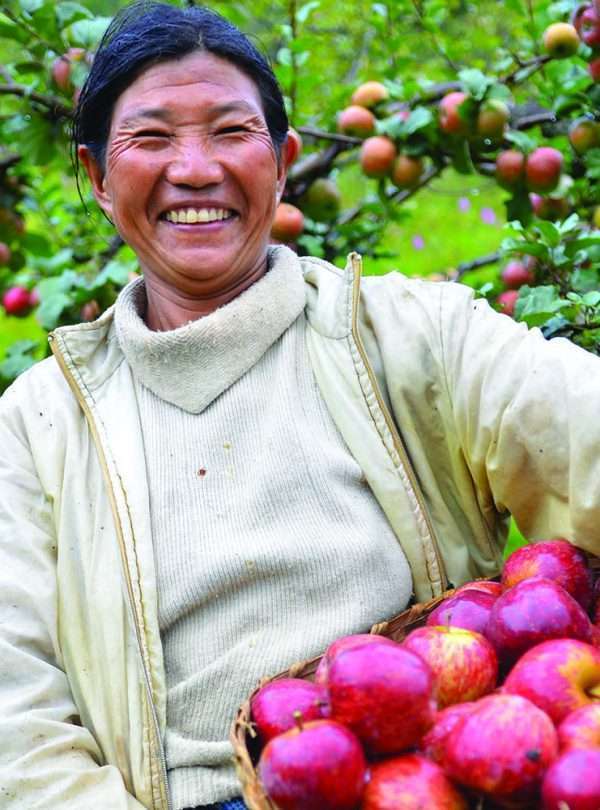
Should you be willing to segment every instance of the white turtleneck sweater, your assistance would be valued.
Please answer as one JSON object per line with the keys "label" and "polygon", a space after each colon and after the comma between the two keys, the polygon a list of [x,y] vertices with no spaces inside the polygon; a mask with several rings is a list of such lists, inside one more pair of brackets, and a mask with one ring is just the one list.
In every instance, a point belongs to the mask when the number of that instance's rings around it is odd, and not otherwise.
{"label": "white turtleneck sweater", "polygon": [[167,678],[166,764],[174,810],[226,800],[240,794],[228,736],[236,710],[263,676],[275,674],[296,661],[317,655],[338,636],[361,631],[405,608],[411,592],[411,578],[406,559],[379,506],[326,409],[311,370],[305,342],[304,284],[297,258],[284,249],[274,249],[267,274],[228,305],[203,318],[170,332],[151,332],[143,321],[146,303],[143,280],[133,282],[120,295],[114,312],[119,342],[134,373],[144,439],[159,596],[159,618]]}

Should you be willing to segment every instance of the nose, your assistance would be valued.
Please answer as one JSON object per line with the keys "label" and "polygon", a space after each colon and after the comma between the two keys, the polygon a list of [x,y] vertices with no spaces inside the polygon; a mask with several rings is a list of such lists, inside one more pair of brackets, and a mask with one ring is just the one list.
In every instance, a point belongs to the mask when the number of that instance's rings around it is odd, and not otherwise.
{"label": "nose", "polygon": [[210,185],[218,184],[224,180],[224,170],[213,149],[199,138],[183,139],[176,144],[175,153],[167,168],[166,175],[171,184],[200,188]]}

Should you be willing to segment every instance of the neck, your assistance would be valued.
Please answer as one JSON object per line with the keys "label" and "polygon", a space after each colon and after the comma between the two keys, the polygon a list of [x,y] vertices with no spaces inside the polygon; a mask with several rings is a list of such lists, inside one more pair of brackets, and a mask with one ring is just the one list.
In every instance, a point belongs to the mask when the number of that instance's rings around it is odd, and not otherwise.
{"label": "neck", "polygon": [[144,278],[147,300],[147,307],[144,319],[148,328],[154,331],[169,331],[208,315],[236,298],[264,275],[267,269],[267,259],[236,282],[234,286],[228,289],[209,293],[204,297],[192,294],[175,288],[151,273],[144,273]]}

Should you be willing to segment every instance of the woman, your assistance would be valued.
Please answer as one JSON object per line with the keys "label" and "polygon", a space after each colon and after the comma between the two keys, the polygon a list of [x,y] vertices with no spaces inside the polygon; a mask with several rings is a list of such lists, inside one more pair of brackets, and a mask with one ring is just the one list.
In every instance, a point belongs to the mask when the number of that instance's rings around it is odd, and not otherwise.
{"label": "woman", "polygon": [[599,360],[565,342],[551,342],[494,312],[459,285],[431,285],[392,274],[360,283],[360,260],[352,254],[346,272],[268,244],[271,222],[295,151],[278,86],[267,64],[241,33],[208,10],[143,3],[119,15],[103,40],[79,102],[74,141],[100,207],[136,253],[143,276],[124,289],[115,306],[94,323],[58,329],[50,338],[54,356],[21,376],[0,401],[0,782],[5,808],[169,810],[227,804],[241,792],[232,765],[228,731],[237,707],[261,678],[318,653],[334,638],[360,630],[403,609],[412,595],[423,600],[468,577],[497,573],[509,510],[531,538],[560,534],[595,553],[600,547],[597,479]]}

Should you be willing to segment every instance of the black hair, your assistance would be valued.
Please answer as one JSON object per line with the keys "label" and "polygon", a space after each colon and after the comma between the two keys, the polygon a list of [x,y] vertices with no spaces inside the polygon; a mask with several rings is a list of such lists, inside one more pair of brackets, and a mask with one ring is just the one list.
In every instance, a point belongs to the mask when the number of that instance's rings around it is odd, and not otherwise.
{"label": "black hair", "polygon": [[104,170],[107,144],[114,106],[120,95],[137,78],[144,67],[164,61],[182,58],[192,52],[206,50],[229,61],[246,74],[256,85],[262,100],[267,125],[278,157],[288,130],[288,120],[281,91],[274,74],[267,60],[241,31],[218,14],[202,6],[181,8],[150,0],[138,0],[117,13],[106,31],[95,54],[90,72],[80,94],[75,111],[72,130],[73,158],[77,175],[79,167],[76,148],[81,144],[86,144],[99,166]]}

